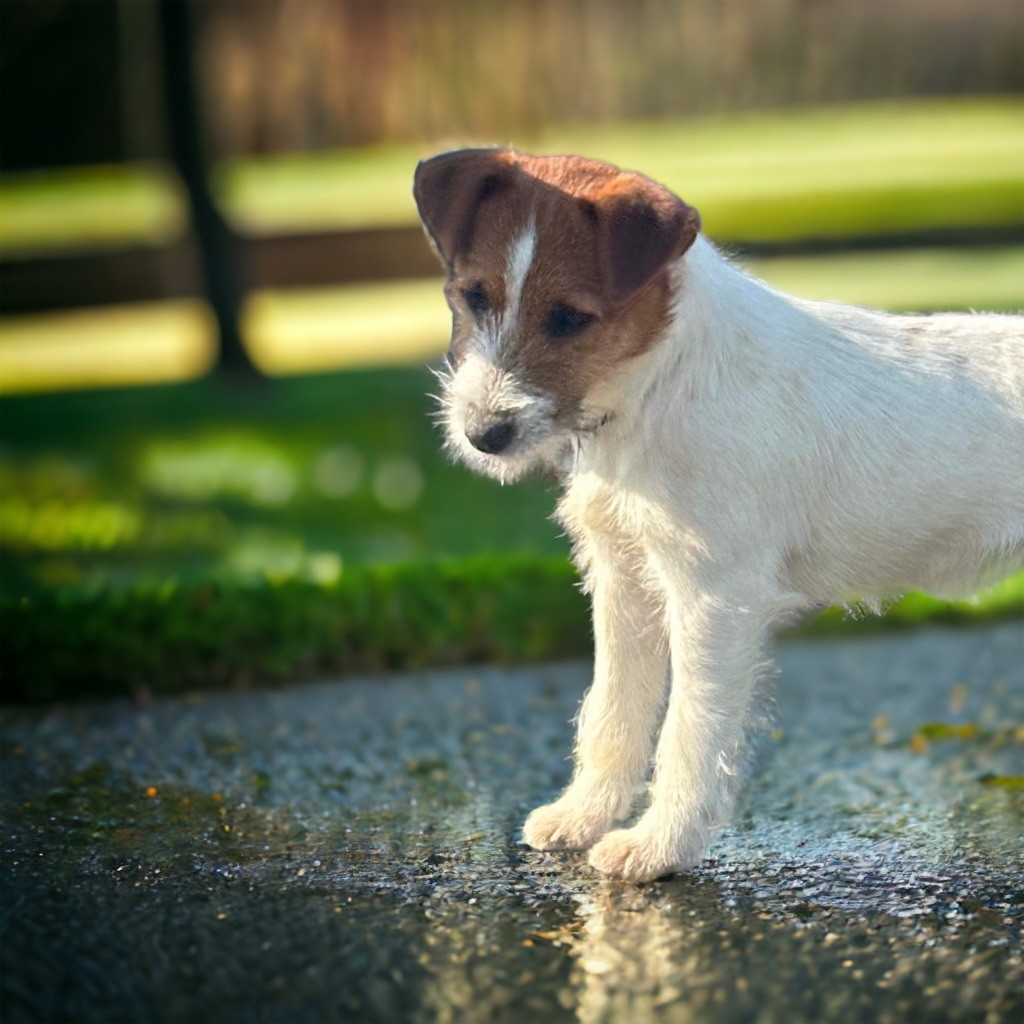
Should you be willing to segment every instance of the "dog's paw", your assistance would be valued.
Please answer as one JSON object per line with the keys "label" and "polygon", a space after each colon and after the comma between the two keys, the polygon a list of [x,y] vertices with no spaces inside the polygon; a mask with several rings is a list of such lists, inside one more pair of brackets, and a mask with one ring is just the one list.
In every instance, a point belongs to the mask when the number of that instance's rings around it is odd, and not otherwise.
{"label": "dog's paw", "polygon": [[599,808],[590,808],[561,799],[556,802],[538,807],[528,816],[523,829],[523,842],[537,850],[575,850],[586,849],[593,845],[612,825],[612,816]]}
{"label": "dog's paw", "polygon": [[664,837],[652,830],[639,825],[629,829],[621,829],[608,833],[591,849],[588,859],[590,865],[605,875],[630,881],[648,881],[695,866],[703,857],[707,843],[707,836],[694,834],[685,841],[678,843],[666,842]]}

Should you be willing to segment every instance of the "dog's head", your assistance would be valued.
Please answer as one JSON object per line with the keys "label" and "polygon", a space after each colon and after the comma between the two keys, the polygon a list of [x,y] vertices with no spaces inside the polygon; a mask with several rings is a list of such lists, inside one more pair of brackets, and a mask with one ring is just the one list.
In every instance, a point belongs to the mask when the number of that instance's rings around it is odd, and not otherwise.
{"label": "dog's head", "polygon": [[611,412],[593,400],[623,362],[644,353],[664,335],[671,302],[668,267],[692,245],[700,227],[697,212],[661,186],[640,175],[598,162],[570,156],[538,157],[498,148],[449,152],[419,163],[413,189],[423,223],[449,275],[445,291],[454,318],[442,399],[449,445],[470,465],[502,480],[513,479],[537,465],[558,465],[574,438],[595,429]]}

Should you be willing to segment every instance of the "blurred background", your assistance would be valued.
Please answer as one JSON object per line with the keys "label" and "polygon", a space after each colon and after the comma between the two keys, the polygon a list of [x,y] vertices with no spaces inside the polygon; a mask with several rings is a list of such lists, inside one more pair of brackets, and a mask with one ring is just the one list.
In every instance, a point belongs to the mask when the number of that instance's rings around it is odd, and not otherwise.
{"label": "blurred background", "polygon": [[[701,210],[705,231],[772,283],[800,295],[923,312],[939,309],[1018,311],[1024,306],[1024,54],[1020,0],[364,0],[0,0],[0,652],[5,699],[285,680],[320,672],[583,654],[590,645],[585,603],[575,589],[565,541],[549,521],[554,487],[543,480],[506,490],[445,462],[430,420],[430,364],[446,347],[449,322],[437,266],[419,227],[409,189],[418,158],[461,143],[497,143],[604,158],[659,178]],[[949,607],[912,595],[889,621],[988,613],[1020,606],[1020,580],[971,605]]]}

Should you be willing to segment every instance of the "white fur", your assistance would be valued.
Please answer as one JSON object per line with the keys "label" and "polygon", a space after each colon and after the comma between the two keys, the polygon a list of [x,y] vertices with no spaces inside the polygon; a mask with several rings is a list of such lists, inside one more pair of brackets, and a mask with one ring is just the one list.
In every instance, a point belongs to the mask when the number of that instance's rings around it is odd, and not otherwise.
{"label": "white fur", "polygon": [[[765,669],[764,645],[780,618],[830,603],[883,602],[910,588],[961,596],[1024,563],[1024,346],[1021,317],[993,315],[900,316],[789,297],[738,271],[701,237],[674,269],[675,301],[665,337],[590,396],[586,404],[601,428],[585,434],[554,425],[544,398],[531,399],[496,365],[489,383],[464,364],[455,375],[449,406],[481,401],[494,383],[515,395],[537,441],[513,452],[510,477],[537,460],[566,469],[566,488],[557,512],[573,539],[593,605],[596,646],[594,681],[579,716],[576,777],[558,801],[532,812],[523,831],[526,842],[538,848],[591,848],[590,864],[611,875],[645,880],[696,863],[731,806],[755,684]],[[649,805],[632,827],[611,831],[643,794],[653,765]],[[468,452],[474,466],[501,476],[501,457]],[[462,426],[450,417],[450,436]]]}
{"label": "white fur", "polygon": [[527,229],[515,238],[510,248],[506,266],[505,279],[506,302],[502,315],[502,324],[506,333],[516,325],[525,283],[534,259],[537,236],[536,222],[532,219]]}

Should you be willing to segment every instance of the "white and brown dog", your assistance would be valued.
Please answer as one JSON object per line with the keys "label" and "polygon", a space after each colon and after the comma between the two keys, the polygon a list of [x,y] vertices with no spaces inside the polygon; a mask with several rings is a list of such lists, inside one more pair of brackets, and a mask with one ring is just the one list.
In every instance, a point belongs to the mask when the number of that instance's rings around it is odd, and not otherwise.
{"label": "white and brown dog", "polygon": [[[995,315],[900,316],[789,297],[748,276],[722,258],[701,234],[698,213],[666,189],[638,174],[574,156],[539,157],[499,148],[445,153],[418,165],[414,191],[422,220],[449,274],[446,293],[455,321],[443,398],[449,447],[471,467],[506,481],[537,467],[554,467],[565,484],[557,515],[568,531],[593,602],[595,677],[579,714],[575,777],[559,800],[534,810],[524,825],[524,841],[537,849],[590,849],[589,863],[608,875],[647,880],[697,863],[730,808],[756,681],[764,672],[763,648],[774,624],[793,613],[834,603],[884,600],[909,588],[960,596],[1024,563],[1024,350],[1021,318]],[[631,827],[615,829],[647,789],[650,803]]]}

